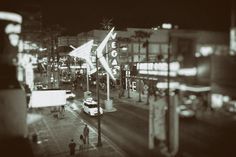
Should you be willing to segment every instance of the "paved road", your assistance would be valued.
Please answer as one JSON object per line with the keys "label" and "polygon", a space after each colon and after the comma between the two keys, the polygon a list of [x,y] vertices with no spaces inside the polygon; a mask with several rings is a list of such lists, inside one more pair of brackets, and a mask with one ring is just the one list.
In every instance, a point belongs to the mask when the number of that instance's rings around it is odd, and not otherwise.
{"label": "paved road", "polygon": [[[220,122],[213,118],[209,120],[217,121],[213,123],[209,123],[205,121],[193,119],[180,119],[180,150],[178,156],[181,157],[208,157],[215,156],[236,156],[233,148],[236,144],[236,131],[235,122],[228,123],[228,124]],[[102,133],[106,136],[111,140],[130,156],[144,157],[145,156],[156,156],[148,151],[148,110],[141,109],[121,102],[115,101],[114,104],[117,111],[110,113],[105,113],[102,117],[102,123],[101,127],[102,129]],[[95,127],[97,127],[97,121],[96,117],[89,117],[88,115],[81,111],[80,116],[88,122]],[[104,95],[101,97],[105,99]]]}

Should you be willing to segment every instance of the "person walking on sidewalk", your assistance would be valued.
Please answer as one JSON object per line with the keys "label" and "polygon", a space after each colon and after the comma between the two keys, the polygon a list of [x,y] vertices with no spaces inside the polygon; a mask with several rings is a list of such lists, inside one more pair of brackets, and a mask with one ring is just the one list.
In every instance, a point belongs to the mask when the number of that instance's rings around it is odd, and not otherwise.
{"label": "person walking on sidewalk", "polygon": [[69,145],[70,153],[71,156],[75,155],[75,150],[76,144],[72,138],[71,141]]}
{"label": "person walking on sidewalk", "polygon": [[86,143],[89,144],[89,127],[88,129],[87,125],[86,123],[83,131],[83,133],[85,141],[85,145]]}
{"label": "person walking on sidewalk", "polygon": [[84,147],[85,141],[85,140],[82,134],[80,135],[79,146],[79,150],[81,157],[83,154]]}

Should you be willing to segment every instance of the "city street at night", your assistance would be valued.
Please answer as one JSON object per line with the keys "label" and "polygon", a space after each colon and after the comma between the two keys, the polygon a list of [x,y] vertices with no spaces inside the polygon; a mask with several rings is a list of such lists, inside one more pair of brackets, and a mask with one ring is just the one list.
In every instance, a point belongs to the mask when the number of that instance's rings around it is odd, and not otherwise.
{"label": "city street at night", "polygon": [[101,0],[97,1],[59,0],[1,0],[0,6],[0,157],[14,157],[18,156],[29,157],[236,157],[236,151],[236,44],[236,5],[234,0],[217,1],[213,0],[195,1],[184,0],[174,1],[148,0],[144,1],[126,0],[113,1]]}
{"label": "city street at night", "polygon": [[[234,124],[236,123],[236,118],[231,117],[222,113],[199,113],[199,116],[195,119],[180,119],[180,148],[179,152],[177,156],[182,157],[193,157],[226,156],[234,156],[235,134],[236,128]],[[148,150],[148,109],[138,107],[140,106],[129,102],[129,101],[133,102],[135,98],[122,98],[125,100],[115,100],[114,104],[117,110],[116,112],[106,113],[102,116],[102,133],[108,138],[113,141],[119,147],[123,150],[130,156],[156,156],[155,153],[158,154],[158,152]],[[81,101],[76,101],[76,104],[78,104],[78,110],[75,110],[79,117],[83,117],[84,121],[96,128],[97,124],[97,117],[91,117],[82,111],[81,106]],[[103,100],[106,99],[105,95],[102,96]],[[145,104],[144,101],[140,103]],[[74,102],[70,102],[73,104]]]}

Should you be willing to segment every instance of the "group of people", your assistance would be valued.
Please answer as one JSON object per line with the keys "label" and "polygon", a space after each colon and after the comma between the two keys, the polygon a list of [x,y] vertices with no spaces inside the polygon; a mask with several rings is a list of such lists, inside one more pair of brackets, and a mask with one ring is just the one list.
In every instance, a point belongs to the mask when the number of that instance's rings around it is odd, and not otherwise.
{"label": "group of people", "polygon": [[[89,142],[89,129],[87,125],[85,123],[85,126],[83,130],[83,136],[82,134],[80,135],[79,144],[79,151],[82,152],[83,152],[84,147],[87,143],[88,146]],[[71,141],[68,146],[69,146],[70,151],[70,155],[72,156],[76,154],[75,153],[76,144],[72,138]]]}

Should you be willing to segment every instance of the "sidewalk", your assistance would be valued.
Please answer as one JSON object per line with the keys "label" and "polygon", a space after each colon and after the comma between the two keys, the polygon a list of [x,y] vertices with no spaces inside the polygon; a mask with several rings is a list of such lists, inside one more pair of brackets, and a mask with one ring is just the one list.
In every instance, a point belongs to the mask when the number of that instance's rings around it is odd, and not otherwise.
{"label": "sidewalk", "polygon": [[[141,95],[141,102],[137,101],[139,100],[139,93],[136,91],[131,91],[130,89],[130,98],[128,98],[128,91],[125,90],[124,94],[125,95],[119,98],[119,90],[117,89],[111,89],[110,96],[111,99],[121,102],[137,107],[147,110],[149,110],[149,106],[147,104],[147,96],[142,94]],[[101,95],[107,95],[106,91],[100,90]],[[96,94],[95,89],[92,89],[93,94]]]}
{"label": "sidewalk", "polygon": [[[59,119],[53,116],[49,108],[45,108],[41,109],[35,109],[31,113],[41,114],[42,118],[38,121],[28,126],[29,130],[29,134],[30,142],[35,157],[69,157],[69,149],[68,145],[73,138],[76,144],[77,144],[76,149],[76,156],[91,157],[109,157],[111,156],[116,157],[120,157],[124,156],[115,146],[102,136],[102,147],[96,147],[97,141],[97,132],[92,128],[88,125],[90,130],[89,137],[89,144],[85,147],[83,152],[79,151],[79,137],[83,132],[84,124],[83,120],[76,115],[76,114],[71,112],[69,108],[66,108],[64,118]],[[33,142],[32,135],[37,132],[38,138],[37,142]]]}

